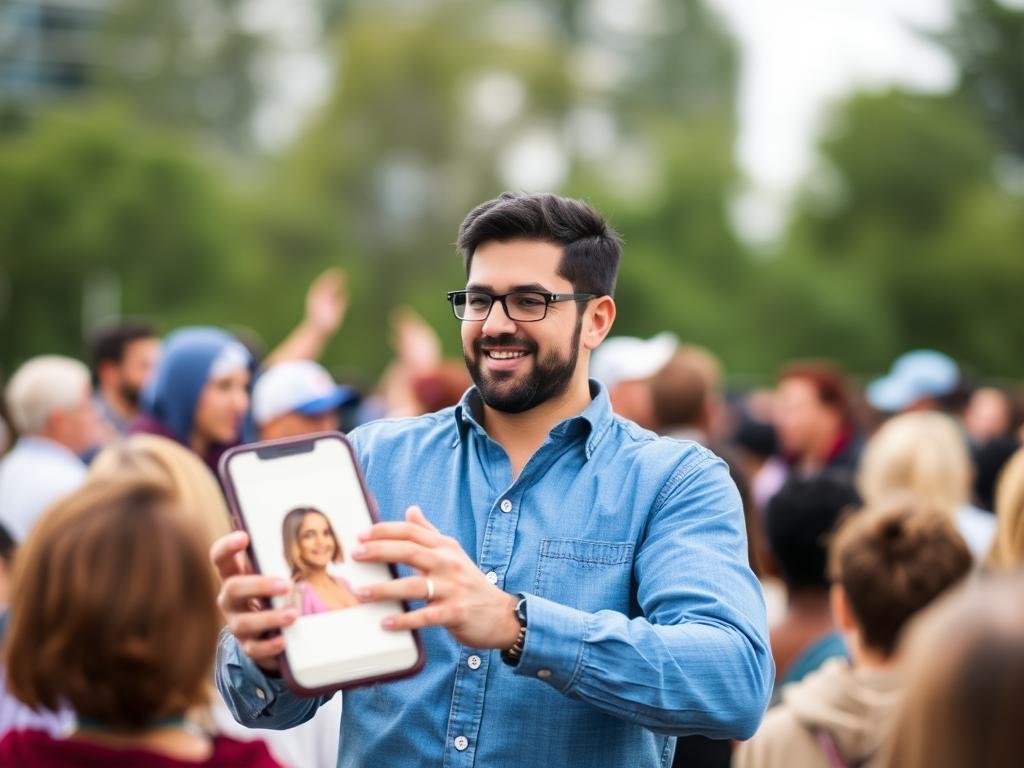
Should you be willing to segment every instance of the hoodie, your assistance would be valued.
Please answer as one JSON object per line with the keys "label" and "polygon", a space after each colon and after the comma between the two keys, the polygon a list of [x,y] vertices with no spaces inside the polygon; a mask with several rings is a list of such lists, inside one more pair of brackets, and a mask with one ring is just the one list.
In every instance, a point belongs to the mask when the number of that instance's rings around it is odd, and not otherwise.
{"label": "hoodie", "polygon": [[817,671],[785,689],[781,704],[768,712],[754,737],[738,745],[733,761],[734,768],[830,768],[831,764],[819,741],[819,734],[824,731],[831,736],[842,760],[849,766],[859,765],[872,758],[878,749],[894,716],[901,694],[897,670],[893,668],[853,668],[843,659],[831,659]]}
{"label": "hoodie", "polygon": [[[211,368],[225,353],[234,355],[248,367],[252,366],[251,357],[241,344],[227,332],[212,327],[187,327],[173,332],[166,339],[157,370],[142,394],[142,415],[131,428],[131,432],[155,434],[167,437],[189,448],[199,396],[211,375]],[[220,455],[230,446],[212,446],[207,456],[201,457],[215,470]]]}

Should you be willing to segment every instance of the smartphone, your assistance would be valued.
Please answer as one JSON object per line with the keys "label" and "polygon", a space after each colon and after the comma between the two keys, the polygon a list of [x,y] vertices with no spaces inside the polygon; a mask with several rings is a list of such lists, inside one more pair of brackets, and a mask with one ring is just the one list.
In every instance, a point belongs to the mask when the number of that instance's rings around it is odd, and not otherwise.
{"label": "smartphone", "polygon": [[236,527],[250,534],[249,556],[255,572],[290,580],[294,585],[290,595],[274,597],[269,603],[275,608],[295,606],[301,617],[283,631],[287,644],[280,660],[283,679],[291,690],[300,696],[311,696],[415,674],[425,663],[422,643],[414,631],[389,631],[381,628],[381,619],[409,608],[402,602],[359,603],[353,594],[360,586],[398,578],[392,565],[356,562],[349,555],[357,544],[357,536],[377,521],[376,510],[350,443],[339,433],[325,433],[245,445],[227,451],[218,466]]}

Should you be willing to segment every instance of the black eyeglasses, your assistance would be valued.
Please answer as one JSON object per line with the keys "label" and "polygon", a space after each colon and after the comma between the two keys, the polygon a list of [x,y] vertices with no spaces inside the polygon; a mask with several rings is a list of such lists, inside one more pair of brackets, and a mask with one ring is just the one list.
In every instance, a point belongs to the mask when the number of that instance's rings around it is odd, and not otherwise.
{"label": "black eyeglasses", "polygon": [[549,304],[570,301],[587,301],[598,296],[588,293],[576,293],[564,294],[533,291],[515,291],[499,295],[481,291],[462,290],[447,292],[447,299],[451,302],[454,314],[457,319],[465,321],[481,322],[487,319],[495,301],[500,302],[508,318],[516,322],[535,322],[545,319]]}

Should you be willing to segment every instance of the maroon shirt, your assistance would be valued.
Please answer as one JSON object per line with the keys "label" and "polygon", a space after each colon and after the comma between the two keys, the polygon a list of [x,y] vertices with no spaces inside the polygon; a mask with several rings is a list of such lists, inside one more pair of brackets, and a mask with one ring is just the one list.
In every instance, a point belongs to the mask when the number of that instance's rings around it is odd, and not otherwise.
{"label": "maroon shirt", "polygon": [[224,737],[214,737],[213,752],[207,761],[199,762],[184,761],[141,748],[122,749],[73,739],[56,739],[41,730],[11,731],[0,741],[0,766],[44,768],[283,768],[271,756],[262,741],[244,742]]}

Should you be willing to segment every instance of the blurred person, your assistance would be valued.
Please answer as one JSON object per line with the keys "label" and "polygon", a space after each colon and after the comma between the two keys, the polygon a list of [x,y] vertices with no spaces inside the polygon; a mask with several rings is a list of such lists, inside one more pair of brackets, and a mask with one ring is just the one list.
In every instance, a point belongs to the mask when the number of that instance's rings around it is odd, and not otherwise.
{"label": "blurred person", "polygon": [[999,476],[996,492],[995,508],[997,524],[992,546],[985,563],[993,570],[1012,570],[1024,567],[1024,449],[1020,449],[1011,458]]}
{"label": "blurred person", "polygon": [[1009,437],[1012,433],[1015,422],[1015,411],[1014,404],[1008,393],[995,387],[982,387],[972,393],[965,409],[963,419],[963,425],[973,444],[982,445],[990,441]]}
{"label": "blurred person", "polygon": [[[88,482],[114,480],[125,475],[144,474],[167,484],[188,527],[200,535],[207,550],[215,540],[231,531],[230,515],[218,482],[211,471],[194,453],[172,440],[154,435],[139,434],[115,443],[102,451],[90,467]],[[278,760],[284,764],[306,768],[335,768],[338,742],[337,722],[340,715],[340,696],[323,706],[310,721],[287,731],[244,728],[234,720],[217,691],[213,692],[211,709],[197,712],[190,719],[205,729],[225,734],[237,739],[264,741]]]}
{"label": "blurred person", "polygon": [[789,364],[782,372],[776,393],[773,415],[780,453],[792,471],[801,476],[812,475],[826,469],[841,469],[851,472],[856,468],[862,446],[852,421],[852,411],[845,377],[835,365],[827,362],[808,361]]}
{"label": "blurred person", "polygon": [[678,346],[678,341],[674,333],[664,332],[646,340],[632,337],[614,337],[607,340],[594,352],[591,362],[590,375],[607,388],[613,411],[617,414],[647,429],[655,429],[655,418],[651,396],[650,379],[668,362]]}
{"label": "blurred person", "polygon": [[29,706],[53,709],[65,701],[77,713],[76,729],[64,739],[34,730],[9,732],[0,743],[0,765],[67,766],[278,766],[262,744],[241,742],[221,736],[211,738],[188,727],[185,713],[206,702],[221,617],[216,604],[216,581],[207,561],[203,537],[188,526],[168,486],[128,473],[121,480],[91,483],[50,508],[22,549],[15,564],[12,618],[3,653],[10,692]]}
{"label": "blurred person", "polygon": [[88,368],[79,361],[59,356],[40,356],[27,361],[12,376],[6,389],[6,401],[13,424],[20,436],[14,447],[0,462],[0,521],[17,541],[24,541],[41,512],[54,501],[78,487],[85,478],[86,466],[81,457],[96,447],[102,435],[102,421],[93,399]]}
{"label": "blurred person", "polygon": [[830,768],[868,764],[875,756],[887,732],[891,731],[902,693],[900,669],[903,655],[896,650],[903,627],[932,602],[964,580],[972,565],[971,553],[946,514],[906,495],[878,507],[870,507],[844,520],[830,546],[829,563],[832,611],[850,650],[850,661],[838,658],[828,661],[821,669],[783,691],[783,703],[769,711],[755,737],[737,747],[735,768]]}
{"label": "blurred person", "polygon": [[1024,576],[1019,574],[980,580],[947,597],[915,622],[900,650],[906,659],[905,692],[889,736],[876,764],[882,768],[1016,768],[1021,765],[1021,714],[1024,708]]}
{"label": "blurred person", "polygon": [[711,352],[699,346],[686,344],[679,347],[662,367],[649,380],[654,425],[659,433],[680,439],[691,439],[709,447],[717,442],[715,425],[720,419],[720,413],[723,407],[721,388],[721,364]]}
{"label": "blurred person", "polygon": [[125,435],[131,423],[138,417],[142,392],[156,367],[160,349],[160,341],[153,327],[146,322],[132,321],[102,328],[91,339],[91,362],[93,379],[96,389],[96,401],[102,415],[118,434]]}
{"label": "blurred person", "polygon": [[965,387],[959,366],[948,355],[932,350],[915,350],[901,355],[894,362],[888,374],[869,383],[866,390],[867,401],[877,411],[887,414],[895,414],[913,411],[938,411],[950,414],[960,413],[965,403]]}
{"label": "blurred person", "polygon": [[866,503],[875,505],[894,492],[910,493],[936,507],[947,510],[977,560],[982,561],[988,553],[995,534],[995,518],[989,513],[980,510],[969,503],[971,484],[971,465],[965,440],[957,424],[950,416],[936,412],[923,411],[905,413],[890,419],[872,436],[865,449],[857,478],[858,488]]}
{"label": "blurred person", "polygon": [[1014,437],[994,437],[984,443],[971,445],[970,454],[973,467],[973,499],[980,509],[987,511],[994,511],[996,488],[998,478],[1008,461],[1021,446],[1021,442]]}
{"label": "blurred person", "polygon": [[791,478],[769,502],[764,517],[765,534],[772,563],[786,587],[786,611],[780,622],[771,628],[771,647],[777,670],[776,692],[802,679],[833,657],[846,658],[847,650],[844,640],[834,623],[830,605],[827,554],[829,538],[843,514],[856,508],[860,501],[850,477],[837,473],[823,473],[809,478]]}
{"label": "blurred person", "polygon": [[[427,764],[532,765],[550,761],[586,766],[661,765],[671,758],[675,736],[693,732],[724,740],[753,732],[767,702],[773,673],[761,590],[744,557],[746,544],[739,497],[723,463],[701,446],[662,439],[613,414],[606,389],[588,377],[590,353],[606,338],[615,318],[614,289],[622,241],[598,213],[584,202],[555,195],[503,194],[468,213],[458,238],[468,285],[448,294],[474,385],[455,408],[415,418],[379,420],[350,433],[383,522],[369,529],[349,554],[355,561],[396,563],[400,579],[359,588],[357,597],[369,604],[395,599],[413,600],[416,609],[384,618],[385,629],[419,628],[429,663],[414,677],[345,691],[339,766]],[[216,679],[237,718],[248,724],[287,728],[310,717],[322,700],[294,697],[276,676],[277,656],[287,642],[263,632],[290,625],[299,617],[293,607],[255,611],[249,598],[289,594],[292,585],[249,574],[243,555],[249,539],[241,532],[217,542],[212,553],[224,579],[221,601],[234,635],[223,637]],[[485,713],[516,713],[514,727]]]}
{"label": "blurred person", "polygon": [[359,604],[350,585],[344,578],[329,572],[329,565],[344,562],[343,548],[328,518],[320,510],[310,507],[301,507],[288,511],[282,523],[282,537],[285,559],[290,569],[295,586],[293,595],[295,605],[303,616],[352,607]]}
{"label": "blurred person", "polygon": [[349,388],[336,385],[329,373],[314,361],[297,360],[279,363],[270,367],[259,376],[253,389],[252,400],[252,415],[257,427],[260,440],[269,440],[337,430],[339,426],[339,408],[357,399],[356,393]]}
{"label": "blurred person", "polygon": [[[24,730],[31,729],[44,731],[55,737],[68,733],[74,725],[74,715],[65,707],[58,707],[56,711],[31,708],[11,695],[6,686],[6,676],[2,664],[0,664],[0,737],[13,730]],[[11,595],[11,582],[15,553],[17,544],[4,527],[0,524],[0,649],[3,648],[10,617],[9,606]]]}
{"label": "blurred person", "polygon": [[132,426],[131,432],[155,434],[170,438],[191,449],[215,471],[220,455],[241,441],[243,421],[249,408],[249,387],[252,359],[246,348],[231,335],[219,329],[206,327],[189,327],[175,331],[167,337],[158,367],[144,394],[142,415]]}

